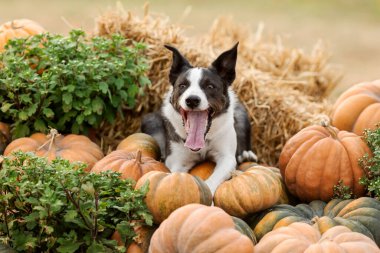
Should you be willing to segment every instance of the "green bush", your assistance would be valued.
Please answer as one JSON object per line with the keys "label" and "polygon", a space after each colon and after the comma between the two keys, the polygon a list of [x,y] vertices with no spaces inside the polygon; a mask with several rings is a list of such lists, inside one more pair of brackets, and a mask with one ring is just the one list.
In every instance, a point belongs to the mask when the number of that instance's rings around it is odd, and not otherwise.
{"label": "green bush", "polygon": [[73,29],[67,37],[49,34],[36,35],[27,39],[17,39],[9,41],[4,52],[0,53],[0,121],[11,123],[13,138],[26,136],[35,131],[46,132],[48,128],[52,127],[63,133],[86,133],[88,129],[98,127],[103,120],[112,123],[117,113],[121,111],[122,106],[134,107],[136,97],[150,81],[145,74],[148,66],[143,54],[145,45],[127,40],[120,35],[116,34],[109,38],[101,37],[95,37],[88,39],[83,31]]}
{"label": "green bush", "polygon": [[365,130],[365,139],[373,153],[372,157],[367,154],[361,159],[360,163],[366,173],[366,177],[362,178],[359,182],[364,185],[365,185],[368,191],[370,196],[374,197],[380,200],[380,124],[377,129],[373,130]]}
{"label": "green bush", "polygon": [[0,245],[5,244],[10,246],[18,252],[60,252],[64,253],[77,252],[125,252],[125,247],[118,247],[115,241],[109,239],[114,231],[118,230],[121,236],[129,244],[135,235],[134,227],[144,225],[152,225],[152,217],[143,201],[148,188],[148,184],[139,190],[134,190],[134,181],[120,179],[118,173],[108,171],[101,174],[96,174],[84,172],[85,164],[71,163],[66,160],[58,159],[49,164],[45,158],[38,157],[30,153],[16,152],[13,158],[5,158],[2,162],[0,168]]}

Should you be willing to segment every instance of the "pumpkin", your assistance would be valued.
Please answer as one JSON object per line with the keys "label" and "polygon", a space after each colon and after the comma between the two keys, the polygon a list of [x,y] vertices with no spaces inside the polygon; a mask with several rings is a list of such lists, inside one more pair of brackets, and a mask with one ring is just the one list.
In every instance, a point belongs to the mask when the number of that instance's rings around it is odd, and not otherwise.
{"label": "pumpkin", "polygon": [[366,82],[355,85],[340,95],[340,96],[334,104],[332,116],[332,124],[339,129],[353,132],[359,135],[363,135],[363,131],[366,129],[374,129],[380,122],[380,80],[376,80],[372,82]]}
{"label": "pumpkin", "polygon": [[117,150],[112,152],[96,163],[90,172],[99,173],[108,170],[113,170],[113,171],[121,173],[121,179],[132,179],[136,181],[143,175],[151,171],[156,171],[169,172],[168,168],[162,163],[157,161],[152,158],[142,156],[142,152],[140,150],[136,152],[132,153],[128,151],[124,150]]}
{"label": "pumpkin", "polygon": [[155,171],[151,171],[143,176],[137,181],[136,188],[139,188],[144,186],[146,182],[149,182],[149,189],[146,195],[145,200],[148,208],[152,214],[155,223],[159,224],[164,220],[175,210],[182,206],[192,203],[198,203],[207,205],[211,205],[212,201],[212,195],[210,190],[206,184],[202,180],[187,173],[180,172],[170,173]]}
{"label": "pumpkin", "polygon": [[212,174],[216,165],[214,162],[210,161],[204,161],[194,166],[189,172],[191,175],[196,176],[197,176],[203,180],[205,180],[209,178]]}
{"label": "pumpkin", "polygon": [[161,154],[159,145],[153,137],[147,134],[143,133],[136,133],[134,134],[128,136],[128,137],[121,141],[117,147],[117,150],[125,150],[131,152],[135,152],[140,149],[143,155],[143,156],[147,156],[152,158],[158,160],[161,158]]}
{"label": "pumpkin", "polygon": [[301,204],[294,206],[283,204],[272,207],[260,213],[255,214],[249,217],[247,221],[250,226],[259,240],[267,233],[282,226],[287,226],[295,222],[303,222],[312,225],[322,233],[335,226],[340,225],[346,226],[353,231],[361,233],[372,239],[380,246],[380,201],[367,197],[360,197],[362,198],[348,200],[334,199],[327,203],[319,200],[312,201],[308,204]]}
{"label": "pumpkin", "polygon": [[[152,237],[149,249],[149,253],[163,253],[174,252],[183,253],[187,252],[196,253],[204,253],[208,252],[219,253],[235,252],[244,253],[252,253],[254,250],[254,237],[249,228],[240,220],[237,222],[230,216],[221,209],[217,207],[210,207],[198,204],[189,204],[174,211],[160,226],[155,232]],[[245,234],[248,230],[248,236]]]}
{"label": "pumpkin", "polygon": [[354,195],[358,197],[364,196],[365,192],[364,186],[359,183],[359,179],[365,175],[364,171],[360,166],[358,162],[359,158],[366,154],[371,154],[370,149],[360,136],[346,131],[340,131],[336,128],[324,123],[323,126],[317,125],[306,127],[287,141],[280,155],[279,164],[282,176],[289,191],[303,201],[308,202],[315,200],[329,201],[333,196],[333,188],[341,179],[343,184],[351,188]]}
{"label": "pumpkin", "polygon": [[282,186],[277,174],[270,169],[262,166],[255,166],[243,172],[238,170],[234,172],[231,179],[219,185],[214,195],[214,205],[220,207],[229,214],[234,216],[243,218],[249,214],[257,212],[273,206],[279,201],[282,191]]}
{"label": "pumpkin", "polygon": [[4,155],[9,155],[15,151],[34,152],[37,156],[46,157],[51,161],[58,157],[74,162],[79,161],[87,164],[86,171],[89,171],[97,161],[103,158],[103,153],[99,146],[91,141],[87,137],[82,135],[70,134],[65,136],[61,135],[54,129],[47,135],[40,133],[36,133],[28,137],[20,138],[13,141],[7,146],[4,152]]}
{"label": "pumpkin", "polygon": [[[149,248],[151,238],[154,232],[157,228],[158,227],[154,227],[142,226],[143,227],[138,227],[134,229],[136,234],[135,238],[134,236],[134,241],[129,245],[126,251],[126,253],[147,253]],[[124,246],[125,244],[126,243],[122,241],[120,234],[116,231],[112,235],[111,239],[116,240],[119,247],[120,246]]]}
{"label": "pumpkin", "polygon": [[308,224],[296,222],[286,227],[282,227],[271,232],[264,236],[261,240],[255,247],[255,253],[269,253],[273,252],[280,253],[316,253],[335,252],[358,253],[379,253],[380,250],[374,242],[369,238],[362,234],[352,231],[346,227],[342,226],[337,226],[330,229],[322,235],[320,232]]}
{"label": "pumpkin", "polygon": [[11,138],[10,133],[9,125],[2,122],[0,122],[0,155],[4,153],[3,152],[5,148],[8,144],[9,143]]}
{"label": "pumpkin", "polygon": [[38,34],[45,32],[45,29],[40,25],[34,21],[27,19],[20,19],[11,21],[5,23],[0,26],[0,52],[3,51],[4,47],[8,41],[8,40],[16,38],[23,38]]}

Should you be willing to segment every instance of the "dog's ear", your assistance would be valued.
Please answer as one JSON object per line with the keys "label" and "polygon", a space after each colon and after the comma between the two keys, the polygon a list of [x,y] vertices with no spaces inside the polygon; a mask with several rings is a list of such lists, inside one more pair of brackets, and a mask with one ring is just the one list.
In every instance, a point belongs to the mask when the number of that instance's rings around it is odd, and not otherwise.
{"label": "dog's ear", "polygon": [[237,49],[239,42],[234,45],[235,46],[219,55],[217,59],[212,63],[211,67],[215,69],[219,76],[230,85],[231,85],[234,80],[236,76],[235,70],[237,58]]}
{"label": "dog's ear", "polygon": [[192,67],[185,57],[174,47],[167,45],[164,46],[171,51],[172,51],[173,55],[173,59],[171,69],[169,75],[169,79],[173,86],[176,81],[180,73],[181,73],[187,69]]}

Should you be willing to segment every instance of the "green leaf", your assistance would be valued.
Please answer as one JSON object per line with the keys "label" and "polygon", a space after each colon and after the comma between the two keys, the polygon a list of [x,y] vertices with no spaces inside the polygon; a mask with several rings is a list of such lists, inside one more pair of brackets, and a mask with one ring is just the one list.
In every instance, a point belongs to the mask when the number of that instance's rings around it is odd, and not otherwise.
{"label": "green leaf", "polygon": [[103,94],[107,94],[108,90],[108,84],[104,82],[100,82],[102,83],[99,83],[99,89]]}
{"label": "green leaf", "polygon": [[14,128],[13,135],[12,133],[14,139],[15,138],[19,138],[24,137],[29,135],[30,131],[29,127],[25,124],[19,124]]}
{"label": "green leaf", "polygon": [[93,112],[95,112],[100,115],[102,114],[103,110],[103,101],[100,97],[96,97],[92,102],[92,108]]}
{"label": "green leaf", "polygon": [[6,102],[2,104],[1,110],[4,114],[5,113],[12,107],[13,103],[8,103]]}
{"label": "green leaf", "polygon": [[48,108],[44,108],[43,110],[43,114],[48,118],[52,118],[54,115],[54,113],[52,109]]}
{"label": "green leaf", "polygon": [[64,103],[64,104],[68,105],[71,104],[73,99],[72,94],[68,93],[64,93],[62,97],[62,99]]}
{"label": "green leaf", "polygon": [[18,115],[19,119],[23,121],[27,120],[28,118],[28,113],[24,111],[20,111]]}
{"label": "green leaf", "polygon": [[44,121],[40,119],[37,119],[34,123],[34,127],[37,131],[41,132],[45,132],[47,129],[47,128]]}

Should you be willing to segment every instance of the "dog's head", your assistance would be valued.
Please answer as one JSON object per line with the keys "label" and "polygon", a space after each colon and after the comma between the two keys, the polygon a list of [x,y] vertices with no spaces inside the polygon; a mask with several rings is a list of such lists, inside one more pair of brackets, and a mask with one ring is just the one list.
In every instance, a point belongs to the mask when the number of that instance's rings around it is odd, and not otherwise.
{"label": "dog's head", "polygon": [[229,97],[228,90],[235,78],[235,69],[237,57],[237,51],[238,43],[232,48],[224,52],[207,68],[192,67],[187,59],[175,48],[167,45],[165,47],[173,52],[173,60],[169,76],[170,81],[173,86],[173,90],[170,101],[173,106],[182,116],[183,122],[187,135],[185,146],[194,151],[204,148],[206,135],[211,127],[212,120],[226,111],[229,106]]}

